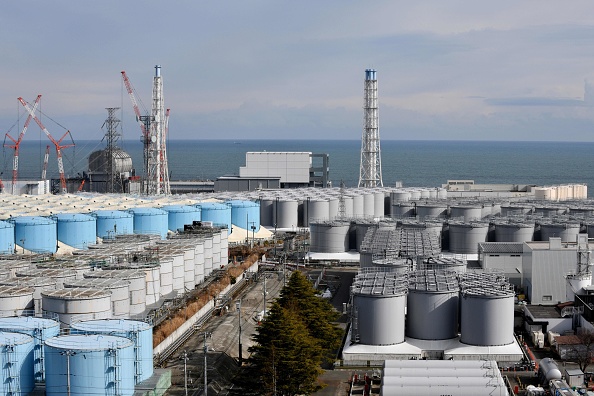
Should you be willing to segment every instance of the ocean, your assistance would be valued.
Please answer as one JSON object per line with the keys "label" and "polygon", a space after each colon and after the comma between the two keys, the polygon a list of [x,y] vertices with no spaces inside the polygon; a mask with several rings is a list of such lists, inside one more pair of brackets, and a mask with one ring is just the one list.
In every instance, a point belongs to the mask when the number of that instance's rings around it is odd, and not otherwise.
{"label": "ocean", "polygon": [[[568,183],[586,183],[590,187],[589,196],[594,196],[594,142],[508,142],[468,141],[410,141],[388,140],[381,142],[382,177],[384,186],[391,186],[400,181],[405,186],[433,187],[442,185],[451,179],[470,179],[478,183],[495,183],[548,185]],[[172,180],[213,180],[222,175],[237,175],[240,167],[245,165],[245,153],[249,151],[303,151],[329,154],[330,178],[335,186],[339,186],[342,180],[348,188],[358,185],[361,140],[172,140],[168,142],[168,154],[169,168]],[[40,139],[36,141],[23,141],[20,149],[19,164],[19,179],[40,179],[47,140]],[[89,153],[105,147],[105,143],[98,141],[78,141],[75,147],[63,149],[65,175],[74,177],[86,169]],[[139,139],[120,142],[120,146],[130,154],[138,174],[142,174],[142,145]],[[7,184],[11,179],[14,150],[4,147],[0,169],[2,180]],[[48,177],[57,177],[56,153],[52,146],[48,168]]]}

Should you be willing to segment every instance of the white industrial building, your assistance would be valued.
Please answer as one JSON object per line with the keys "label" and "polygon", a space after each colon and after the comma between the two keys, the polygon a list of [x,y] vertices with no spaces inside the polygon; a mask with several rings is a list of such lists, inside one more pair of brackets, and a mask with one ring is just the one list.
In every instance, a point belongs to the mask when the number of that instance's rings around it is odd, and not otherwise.
{"label": "white industrial building", "polygon": [[246,165],[239,168],[239,176],[224,176],[216,180],[215,185],[215,191],[239,191],[259,189],[282,188],[323,187],[329,187],[329,154],[317,154],[310,152],[246,152]]}

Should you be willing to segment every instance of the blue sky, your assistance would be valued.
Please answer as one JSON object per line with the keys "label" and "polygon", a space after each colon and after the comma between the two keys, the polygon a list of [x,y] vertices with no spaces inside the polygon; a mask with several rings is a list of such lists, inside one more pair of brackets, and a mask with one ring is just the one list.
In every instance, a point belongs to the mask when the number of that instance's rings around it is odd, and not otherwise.
{"label": "blue sky", "polygon": [[[594,1],[521,1],[475,2],[458,0],[413,2],[388,0],[370,2],[342,0],[289,2],[285,1],[111,1],[86,2],[37,0],[28,2],[4,2],[0,16],[0,48],[2,56],[0,79],[0,126],[15,137],[26,116],[15,98],[22,96],[31,103],[39,92],[43,95],[41,107],[49,131],[58,138],[69,127],[75,139],[101,139],[106,107],[123,107],[124,138],[137,139],[140,133],[128,97],[122,94],[121,70],[126,70],[141,99],[149,107],[154,64],[162,65],[166,106],[171,108],[170,139],[270,139],[360,139],[363,125],[363,81],[365,68],[378,69],[380,108],[380,134],[382,139],[547,140],[594,141],[594,100],[585,95],[588,80],[594,84]],[[29,132],[37,137],[39,129],[33,124]]]}

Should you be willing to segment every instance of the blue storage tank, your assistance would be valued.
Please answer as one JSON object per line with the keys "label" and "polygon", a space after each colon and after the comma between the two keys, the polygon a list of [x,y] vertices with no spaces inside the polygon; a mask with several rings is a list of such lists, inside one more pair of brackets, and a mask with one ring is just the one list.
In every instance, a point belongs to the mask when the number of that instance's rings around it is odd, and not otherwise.
{"label": "blue storage tank", "polygon": [[60,242],[78,249],[87,249],[89,244],[95,244],[97,232],[96,225],[97,222],[95,217],[84,214],[59,213],[51,217],[57,222],[57,238]]}
{"label": "blue storage tank", "polygon": [[34,388],[33,350],[34,346],[33,337],[24,334],[9,332],[0,332],[0,361],[2,362],[0,380],[2,385],[0,388],[0,395],[28,395]]}
{"label": "blue storage tank", "polygon": [[168,228],[168,215],[166,211],[156,208],[140,207],[131,209],[129,212],[133,214],[134,218],[134,234],[157,234],[161,236],[161,239],[166,239]]}
{"label": "blue storage tank", "polygon": [[57,232],[56,221],[50,218],[29,216],[22,216],[9,220],[14,224],[15,230],[15,234],[14,238],[16,244],[25,249],[37,253],[55,253],[57,250]]}
{"label": "blue storage tank", "polygon": [[96,219],[96,235],[101,238],[105,238],[107,237],[112,238],[119,235],[133,234],[134,228],[134,219],[132,214],[123,211],[107,210],[100,210],[92,213],[92,214]]}
{"label": "blue storage tank", "polygon": [[194,205],[201,209],[201,221],[208,221],[212,222],[216,226],[226,226],[228,230],[228,233],[231,233],[231,207],[228,205],[223,203],[209,202],[205,202]]}
{"label": "blue storage tank", "polygon": [[11,332],[25,334],[32,337],[34,346],[33,350],[34,382],[42,382],[45,380],[44,369],[44,361],[45,351],[44,342],[48,339],[59,335],[60,325],[58,321],[47,318],[27,316],[21,316],[17,317],[8,317],[0,318],[0,332]]}
{"label": "blue storage tank", "polygon": [[71,324],[71,333],[75,334],[79,333],[88,334],[107,334],[115,336],[128,338],[134,342],[134,349],[135,353],[134,362],[134,371],[135,383],[137,384],[151,377],[153,373],[153,331],[152,326],[145,322],[130,320],[102,319],[77,322]]}
{"label": "blue storage tank", "polygon": [[14,253],[15,243],[15,238],[14,231],[15,227],[14,224],[4,221],[0,221],[0,254],[10,254]]}
{"label": "blue storage tank", "polygon": [[242,200],[233,200],[225,202],[231,206],[231,223],[243,229],[251,231],[253,226],[257,228],[253,231],[258,232],[260,228],[260,207],[259,203]]}
{"label": "blue storage tank", "polygon": [[54,337],[45,341],[46,351],[45,367],[46,377],[46,395],[66,395],[68,378],[70,381],[70,396],[105,395],[134,395],[134,345],[132,341],[126,338],[108,335],[90,335],[76,334]]}
{"label": "blue storage tank", "polygon": [[164,207],[160,208],[168,213],[168,226],[169,230],[174,231],[182,230],[183,232],[184,225],[189,225],[193,224],[193,221],[201,221],[200,209],[194,206],[176,205],[169,205]]}

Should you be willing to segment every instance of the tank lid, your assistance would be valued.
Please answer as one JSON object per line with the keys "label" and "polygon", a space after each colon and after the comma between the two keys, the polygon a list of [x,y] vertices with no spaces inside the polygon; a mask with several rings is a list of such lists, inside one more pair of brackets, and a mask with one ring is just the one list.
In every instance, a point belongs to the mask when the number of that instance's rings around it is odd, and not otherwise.
{"label": "tank lid", "polygon": [[139,270],[131,269],[119,269],[115,270],[102,270],[85,272],[83,275],[86,278],[109,278],[130,279],[143,278],[146,276],[144,272]]}
{"label": "tank lid", "polygon": [[31,268],[17,271],[16,275],[20,277],[46,277],[57,278],[76,277],[77,273],[71,269],[62,269],[40,268]]}
{"label": "tank lid", "polygon": [[110,289],[118,289],[129,286],[130,282],[126,280],[122,279],[98,278],[87,278],[83,279],[77,279],[69,281],[64,282],[64,288],[92,288],[109,290]]}
{"label": "tank lid", "polygon": [[29,287],[50,286],[56,286],[56,280],[52,278],[46,277],[30,277],[24,276],[26,277],[11,277],[6,279],[0,280],[0,285],[9,285]]}
{"label": "tank lid", "polygon": [[458,280],[455,272],[451,271],[431,270],[426,270],[424,271],[418,271],[412,272],[409,276],[409,291],[413,291],[434,292],[438,293],[447,292],[457,292],[459,288]]}
{"label": "tank lid", "polygon": [[33,287],[14,285],[4,285],[0,287],[0,297],[10,297],[28,295],[32,295],[35,291]]}
{"label": "tank lid", "polygon": [[194,206],[180,205],[165,205],[167,206],[163,206],[159,209],[161,209],[168,212],[172,212],[191,213],[195,213],[199,211],[199,209]]}
{"label": "tank lid", "polygon": [[78,330],[87,331],[141,331],[151,329],[151,325],[145,322],[125,319],[99,319],[95,320],[91,320],[72,323],[71,327]]}
{"label": "tank lid", "polygon": [[461,292],[463,296],[471,296],[481,298],[505,298],[514,297],[514,291],[508,288],[502,288],[490,285],[482,285],[481,287],[465,289]]}
{"label": "tank lid", "polygon": [[100,335],[94,334],[90,335],[82,334],[76,334],[74,335],[68,335],[53,337],[46,340],[45,345],[50,347],[64,349],[90,351],[101,351],[109,349],[120,349],[130,347],[134,344],[130,339],[108,335]]}
{"label": "tank lid", "polygon": [[34,338],[25,334],[12,332],[6,332],[0,331],[0,345],[18,345],[32,343]]}
{"label": "tank lid", "polygon": [[375,272],[358,274],[355,278],[351,287],[352,294],[359,295],[367,295],[377,297],[389,297],[397,295],[403,295],[407,293],[407,283],[405,275],[393,273]]}
{"label": "tank lid", "polygon": [[63,213],[60,213],[50,216],[55,219],[59,222],[93,222],[97,220],[93,217],[89,215],[85,214]]}
{"label": "tank lid", "polygon": [[112,296],[110,292],[105,290],[90,288],[65,288],[67,289],[62,289],[47,291],[42,291],[42,296],[44,297],[60,299],[71,300],[86,300],[109,297]]}
{"label": "tank lid", "polygon": [[20,316],[16,317],[4,317],[0,318],[0,328],[6,329],[11,328],[16,330],[19,329],[24,329],[51,328],[59,326],[59,322],[51,319],[31,316]]}

